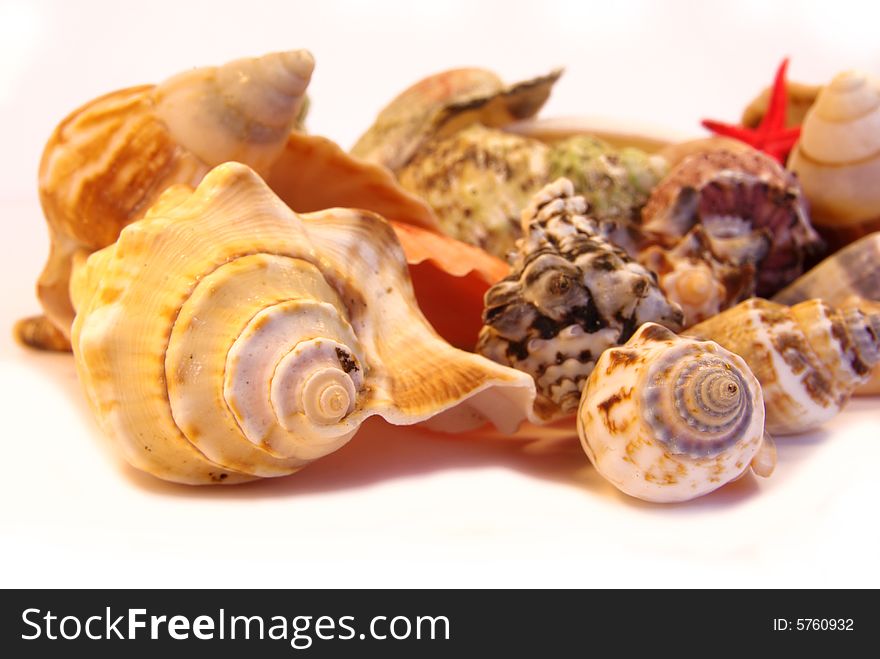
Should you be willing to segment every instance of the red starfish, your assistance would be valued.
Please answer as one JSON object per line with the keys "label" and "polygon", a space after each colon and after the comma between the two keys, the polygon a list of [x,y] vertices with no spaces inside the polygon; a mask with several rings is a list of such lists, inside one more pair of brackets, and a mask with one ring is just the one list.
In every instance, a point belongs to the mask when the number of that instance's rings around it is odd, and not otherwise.
{"label": "red starfish", "polygon": [[768,154],[783,164],[800,136],[800,126],[785,128],[786,113],[788,98],[785,82],[785,76],[789,60],[785,58],[777,70],[767,110],[759,125],[754,129],[738,125],[733,125],[711,120],[702,120],[702,125],[716,134],[733,138],[746,143]]}

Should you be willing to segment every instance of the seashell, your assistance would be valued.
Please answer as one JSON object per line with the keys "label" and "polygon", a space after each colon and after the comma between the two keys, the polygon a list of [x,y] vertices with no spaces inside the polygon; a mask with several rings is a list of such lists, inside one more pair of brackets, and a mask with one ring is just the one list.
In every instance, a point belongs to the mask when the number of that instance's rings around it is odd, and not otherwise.
{"label": "seashell", "polygon": [[871,369],[880,361],[880,313],[865,313],[856,308],[836,309],[819,300],[810,300],[788,307],[761,299],[751,299],[688,329],[688,334],[701,339],[715,341],[725,348],[743,357],[761,383],[765,402],[767,430],[773,434],[793,434],[813,429],[836,415],[845,404],[855,388],[867,380]]}
{"label": "seashell", "polygon": [[[877,313],[880,309],[880,232],[875,232],[854,242],[831,255],[773,297],[774,302],[791,305],[813,298],[818,298],[831,305],[839,308],[856,306],[867,312]],[[869,381],[855,389],[855,395],[872,395],[880,393],[880,365],[874,367]]]}
{"label": "seashell", "polygon": [[421,311],[434,329],[453,346],[470,351],[474,351],[482,324],[483,298],[489,287],[509,274],[510,270],[508,264],[482,250],[437,233],[409,224],[390,222],[405,252],[416,297]]}
{"label": "seashell", "polygon": [[534,140],[475,124],[448,137],[431,140],[398,173],[398,179],[403,187],[424,199],[434,211],[444,233],[463,242],[477,246],[502,259],[514,248],[515,241],[521,236],[519,217],[528,200],[548,181],[547,146]]}
{"label": "seashell", "polygon": [[880,228],[880,192],[876,183],[880,175],[880,85],[859,72],[846,72],[838,75],[822,90],[804,119],[800,139],[790,157],[788,167],[797,174],[810,205],[814,225],[833,246],[839,247]]}
{"label": "seashell", "polygon": [[852,297],[880,301],[880,232],[875,232],[847,246],[828,257],[774,296],[773,301],[783,304],[790,305],[814,298],[819,298],[833,306],[842,306]]}
{"label": "seashell", "polygon": [[495,361],[515,367],[533,375],[537,388],[536,415],[545,422],[576,411],[583,385],[604,349],[624,343],[643,322],[656,321],[677,330],[682,320],[681,308],[666,299],[651,273],[604,238],[603,224],[584,216],[587,206],[583,197],[575,196],[572,184],[566,179],[560,179],[538,192],[522,215],[524,236],[518,247],[511,274],[493,286],[485,296],[484,326],[480,334],[477,351]]}
{"label": "seashell", "polygon": [[56,128],[44,151],[40,169],[40,198],[50,231],[50,256],[38,283],[38,295],[47,317],[26,320],[16,329],[19,339],[35,347],[65,348],[73,315],[68,289],[73,259],[113,243],[122,227],[141,217],[163,190],[176,182],[194,186],[212,166],[234,159],[254,167],[273,183],[286,202],[302,212],[337,206],[364,207],[400,219],[436,228],[436,221],[427,205],[401,189],[386,170],[351,158],[330,141],[290,132],[302,113],[304,94],[314,63],[308,51],[300,50],[231,62],[223,66],[198,69],[176,76],[157,86],[148,85],[117,91],[92,101],[73,112]]}
{"label": "seashell", "polygon": [[[794,81],[785,81],[786,95],[786,127],[795,127],[801,125],[808,111],[815,101],[822,87]],[[772,90],[769,86],[751,101],[744,111],[741,120],[743,125],[755,129],[760,123],[767,111]]]}
{"label": "seashell", "polygon": [[639,223],[641,209],[647,201],[652,190],[667,172],[666,160],[632,147],[617,148],[599,138],[589,135],[576,135],[552,144],[549,156],[549,169],[550,181],[562,177],[572,180],[576,193],[584,196],[588,204],[590,216],[596,219]]}
{"label": "seashell", "polygon": [[[803,273],[805,264],[821,250],[821,241],[809,222],[804,201],[795,180],[771,158],[755,150],[732,152],[714,150],[685,157],[654,190],[642,213],[644,230],[664,236],[667,244],[674,243],[699,223],[703,225],[717,255],[737,266],[750,262],[756,265],[756,293],[768,297]],[[768,250],[764,244],[769,236],[771,242]]]}
{"label": "seashell", "polygon": [[350,152],[355,156],[383,165],[396,172],[409,162],[428,140],[447,137],[473,123],[479,123],[488,127],[497,127],[535,115],[545,103],[553,86],[563,71],[557,70],[546,75],[505,87],[497,75],[484,69],[462,68],[447,71],[427,77],[404,91],[382,110],[371,127],[358,140]]}
{"label": "seashell", "polygon": [[770,475],[775,464],[775,448],[764,432],[764,406],[759,383],[743,360],[715,343],[679,337],[655,323],[645,323],[624,346],[611,348],[601,355],[587,383],[577,414],[578,430],[584,450],[599,473],[625,494],[652,502],[679,502],[702,496],[743,475],[750,467],[761,476]]}
{"label": "seashell", "polygon": [[762,259],[770,244],[770,239],[763,235],[754,241],[748,233],[743,247],[756,250],[753,255],[732,260],[730,243],[732,239],[712,239],[703,225],[695,225],[671,250],[653,244],[639,254],[639,261],[657,275],[660,287],[671,301],[679,305],[684,313],[683,327],[688,327],[708,318],[755,294],[755,263]]}
{"label": "seashell", "polygon": [[193,193],[181,185],[169,189],[143,219],[126,227],[115,244],[91,255],[74,276],[71,288],[77,312],[71,336],[80,379],[102,428],[117,441],[131,464],[158,477],[184,483],[232,483],[287,474],[347,443],[364,419],[376,414],[399,426],[432,419],[432,426],[456,431],[479,426],[489,420],[508,432],[529,415],[535,388],[528,376],[451,347],[433,332],[417,308],[402,252],[390,226],[368,211],[337,209],[297,216],[247,166],[229,162],[210,171]]}

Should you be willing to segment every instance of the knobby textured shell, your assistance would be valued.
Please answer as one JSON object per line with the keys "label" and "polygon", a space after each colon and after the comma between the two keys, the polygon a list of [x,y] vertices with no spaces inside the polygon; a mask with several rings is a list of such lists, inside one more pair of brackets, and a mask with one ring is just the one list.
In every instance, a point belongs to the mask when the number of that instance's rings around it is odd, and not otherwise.
{"label": "knobby textured shell", "polygon": [[17,329],[18,338],[34,347],[69,349],[67,342],[73,313],[68,291],[73,261],[114,242],[122,227],[140,218],[166,188],[177,183],[195,186],[211,167],[233,159],[255,167],[296,211],[308,211],[337,206],[367,208],[397,219],[436,228],[432,212],[425,204],[400,188],[387,170],[352,158],[328,140],[291,132],[301,112],[304,95],[314,65],[310,53],[300,50],[231,62],[223,66],[196,69],[161,83],[122,90],[97,98],[70,114],[55,130],[45,148],[40,169],[40,198],[50,231],[51,245],[49,258],[38,283],[38,295],[47,318],[27,319]]}
{"label": "knobby textured shell", "polygon": [[523,374],[449,346],[430,328],[416,305],[401,249],[389,225],[370,212],[339,209],[304,215],[294,214],[248,167],[230,162],[209,172],[194,192],[180,186],[169,189],[143,219],[126,227],[115,244],[92,255],[74,278],[72,289],[77,312],[72,339],[80,379],[102,428],[119,443],[130,463],[161,478],[186,483],[228,483],[287,474],[345,444],[367,416],[378,415],[397,425],[432,420],[432,425],[452,432],[479,426],[489,420],[508,432],[529,414],[534,395],[533,382]]}
{"label": "knobby textured shell", "polygon": [[715,341],[744,359],[761,383],[765,400],[768,431],[773,434],[791,434],[813,429],[836,415],[844,405],[855,388],[867,380],[871,369],[880,361],[880,313],[865,313],[857,308],[835,309],[820,300],[810,300],[788,307],[760,299],[752,299],[688,329],[688,334],[702,339]]}
{"label": "knobby textured shell", "polygon": [[880,187],[875,183],[880,177],[880,84],[861,73],[850,71],[837,75],[820,93],[805,117],[800,138],[789,160],[789,168],[796,173],[810,202],[813,221],[834,244],[841,245],[880,228]]}
{"label": "knobby textured shell", "polygon": [[475,122],[488,127],[498,127],[535,115],[545,103],[555,83],[561,75],[562,70],[506,87],[497,75],[484,69],[464,68],[445,71],[423,79],[400,94],[382,110],[372,125],[352,148],[352,155],[383,165],[396,172],[409,162],[428,140],[445,138]]}
{"label": "knobby textured shell", "polygon": [[606,226],[585,216],[587,205],[583,197],[575,196],[571,181],[560,179],[538,192],[522,215],[524,233],[510,275],[491,287],[485,298],[484,324],[477,348],[478,352],[500,363],[513,366],[533,375],[539,392],[535,413],[544,420],[551,420],[576,411],[584,383],[599,356],[605,349],[625,342],[642,323],[654,320],[675,329],[681,328],[682,314],[678,306],[668,301],[658,287],[655,276],[606,239]]}
{"label": "knobby textured shell", "polygon": [[760,385],[743,360],[714,343],[682,338],[655,323],[647,323],[623,346],[605,350],[588,380],[578,412],[578,428],[583,448],[600,474],[623,492],[643,500],[658,502],[685,501],[705,494],[744,474],[751,462],[759,475],[770,475],[776,459],[771,441],[764,441],[764,411]]}

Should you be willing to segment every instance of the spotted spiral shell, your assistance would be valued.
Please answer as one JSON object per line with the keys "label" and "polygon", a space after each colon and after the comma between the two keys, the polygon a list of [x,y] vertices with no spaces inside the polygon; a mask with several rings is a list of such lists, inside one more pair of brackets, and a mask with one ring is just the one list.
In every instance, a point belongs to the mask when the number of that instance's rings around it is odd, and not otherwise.
{"label": "spotted spiral shell", "polygon": [[648,501],[665,502],[684,501],[705,494],[742,475],[757,456],[756,471],[767,476],[773,467],[771,442],[764,443],[764,410],[760,385],[743,360],[714,343],[682,338],[654,323],[645,323],[625,345],[604,351],[587,383],[578,412],[578,430],[584,450],[600,474],[625,493]]}
{"label": "spotted spiral shell", "polygon": [[143,219],[124,228],[117,243],[92,255],[74,278],[72,287],[77,313],[73,328],[73,348],[82,383],[103,429],[117,440],[131,464],[162,478],[187,483],[233,482],[287,474],[345,444],[368,416],[379,415],[397,425],[431,420],[442,429],[461,430],[491,421],[511,431],[530,407],[534,388],[528,376],[448,346],[426,323],[415,302],[403,255],[390,226],[370,212],[338,209],[306,215],[295,215],[250,168],[231,162],[209,172],[195,191],[178,186],[167,191]]}

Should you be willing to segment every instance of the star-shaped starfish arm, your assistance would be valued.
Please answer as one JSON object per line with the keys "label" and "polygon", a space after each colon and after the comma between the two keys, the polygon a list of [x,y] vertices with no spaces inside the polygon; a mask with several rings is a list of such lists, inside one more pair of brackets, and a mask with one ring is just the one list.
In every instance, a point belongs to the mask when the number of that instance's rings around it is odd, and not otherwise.
{"label": "star-shaped starfish arm", "polygon": [[702,120],[702,125],[715,134],[734,138],[768,154],[783,164],[800,136],[800,127],[785,128],[785,124],[788,99],[785,77],[789,59],[785,58],[777,69],[767,111],[759,124],[755,129],[739,125],[734,125],[712,120]]}

